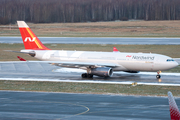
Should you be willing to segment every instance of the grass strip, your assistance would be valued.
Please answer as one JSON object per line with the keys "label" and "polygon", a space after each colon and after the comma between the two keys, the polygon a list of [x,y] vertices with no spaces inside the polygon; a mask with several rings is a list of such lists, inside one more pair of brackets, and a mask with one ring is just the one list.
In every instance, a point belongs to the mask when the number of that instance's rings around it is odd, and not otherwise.
{"label": "grass strip", "polygon": [[[56,37],[180,37],[180,20],[176,20],[168,21],[170,20],[164,21],[145,21],[140,20],[136,21],[124,21],[98,22],[94,22],[74,23],[46,23],[42,24],[42,23],[39,24],[27,23],[28,25],[37,36]],[[0,25],[0,36],[20,36],[20,33],[17,24],[14,24],[10,25]]]}
{"label": "grass strip", "polygon": [[3,80],[5,81],[0,81],[0,90],[28,91],[48,92],[58,92],[77,93],[97,94],[116,94],[131,95],[156,96],[167,96],[167,92],[170,91],[172,92],[174,96],[180,96],[180,87],[176,86],[161,86],[143,85],[139,85],[135,86],[129,85],[109,84],[105,84],[85,83],[76,83],[56,82],[44,82],[36,81],[38,82],[30,81],[9,81]]}

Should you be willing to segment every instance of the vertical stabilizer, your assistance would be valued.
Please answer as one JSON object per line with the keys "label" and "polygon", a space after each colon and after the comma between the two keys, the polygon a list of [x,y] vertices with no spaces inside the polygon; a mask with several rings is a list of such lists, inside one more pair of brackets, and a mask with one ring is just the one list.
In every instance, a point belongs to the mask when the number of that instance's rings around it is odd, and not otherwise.
{"label": "vertical stabilizer", "polygon": [[26,49],[41,50],[50,50],[50,49],[43,45],[36,35],[32,32],[28,25],[23,21],[17,21],[18,26],[21,34],[22,38],[25,48]]}
{"label": "vertical stabilizer", "polygon": [[168,95],[169,104],[170,112],[171,120],[180,120],[180,113],[177,105],[171,92],[169,90]]}

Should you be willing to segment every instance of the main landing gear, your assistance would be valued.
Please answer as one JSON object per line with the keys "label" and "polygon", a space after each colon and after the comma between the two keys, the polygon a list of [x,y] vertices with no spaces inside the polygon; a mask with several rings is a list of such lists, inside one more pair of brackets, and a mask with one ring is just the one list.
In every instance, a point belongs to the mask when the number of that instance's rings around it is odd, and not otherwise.
{"label": "main landing gear", "polygon": [[162,78],[161,77],[160,73],[162,72],[160,71],[158,71],[156,77],[158,79]]}
{"label": "main landing gear", "polygon": [[82,76],[82,78],[93,78],[93,75],[92,74],[84,73],[80,76]]}
{"label": "main landing gear", "polygon": [[87,73],[84,73],[80,76],[83,78],[93,78],[93,74],[91,74],[91,70],[92,66],[88,66],[90,67],[87,67]]}

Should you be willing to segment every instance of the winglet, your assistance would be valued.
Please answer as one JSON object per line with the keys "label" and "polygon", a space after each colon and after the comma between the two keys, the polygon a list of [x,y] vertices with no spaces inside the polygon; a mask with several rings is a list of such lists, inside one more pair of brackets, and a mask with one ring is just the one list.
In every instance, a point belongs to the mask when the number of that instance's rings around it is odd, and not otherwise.
{"label": "winglet", "polygon": [[180,120],[180,113],[177,105],[171,92],[169,90],[168,95],[169,104],[170,112],[171,120]]}
{"label": "winglet", "polygon": [[41,50],[50,50],[50,49],[43,45],[36,35],[32,32],[28,25],[23,21],[17,21],[18,26],[21,34],[22,38],[25,48],[26,49]]}
{"label": "winglet", "polygon": [[16,57],[21,61],[27,61],[24,59],[19,56]]}
{"label": "winglet", "polygon": [[113,47],[113,52],[119,52],[117,48],[115,47]]}

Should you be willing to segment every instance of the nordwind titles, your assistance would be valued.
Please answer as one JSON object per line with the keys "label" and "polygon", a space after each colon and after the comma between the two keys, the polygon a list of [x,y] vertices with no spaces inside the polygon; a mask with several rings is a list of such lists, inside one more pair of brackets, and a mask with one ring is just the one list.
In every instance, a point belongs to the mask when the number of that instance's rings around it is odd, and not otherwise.
{"label": "nordwind titles", "polygon": [[155,57],[145,56],[133,56],[132,59],[141,60],[154,60]]}

